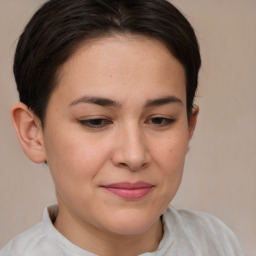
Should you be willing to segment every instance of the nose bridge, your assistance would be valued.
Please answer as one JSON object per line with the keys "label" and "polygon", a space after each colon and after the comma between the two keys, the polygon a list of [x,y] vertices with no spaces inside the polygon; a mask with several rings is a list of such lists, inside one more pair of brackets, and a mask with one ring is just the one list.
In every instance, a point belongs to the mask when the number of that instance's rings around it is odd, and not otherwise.
{"label": "nose bridge", "polygon": [[115,154],[115,163],[122,166],[125,166],[132,170],[137,170],[144,167],[148,164],[150,160],[150,156],[145,136],[142,129],[137,122],[131,122],[119,128],[119,133],[117,146]]}

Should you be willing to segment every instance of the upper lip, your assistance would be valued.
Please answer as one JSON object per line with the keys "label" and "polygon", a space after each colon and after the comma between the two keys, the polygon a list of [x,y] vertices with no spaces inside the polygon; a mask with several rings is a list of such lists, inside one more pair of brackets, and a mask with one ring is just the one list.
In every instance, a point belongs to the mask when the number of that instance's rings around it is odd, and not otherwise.
{"label": "upper lip", "polygon": [[141,181],[137,182],[126,182],[114,183],[102,186],[102,187],[109,188],[115,188],[119,189],[117,188],[124,189],[134,189],[145,188],[149,188],[153,187],[153,185],[149,183]]}

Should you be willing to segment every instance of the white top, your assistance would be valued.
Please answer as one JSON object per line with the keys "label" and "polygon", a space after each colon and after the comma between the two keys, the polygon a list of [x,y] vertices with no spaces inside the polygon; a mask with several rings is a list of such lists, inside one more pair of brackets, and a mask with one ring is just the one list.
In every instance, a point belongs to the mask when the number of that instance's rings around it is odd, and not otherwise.
{"label": "white top", "polygon": [[[242,256],[243,254],[239,242],[231,230],[217,218],[205,213],[185,210],[176,210],[174,207],[170,206],[163,215],[164,235],[159,245],[158,249],[154,252],[141,254],[141,256],[204,256],[208,255],[213,256]],[[88,256],[95,256],[95,254],[85,251],[72,243],[56,230],[52,223],[55,218],[58,209],[56,204],[44,209],[43,220],[35,226],[12,239],[8,245],[0,252],[0,256]]]}

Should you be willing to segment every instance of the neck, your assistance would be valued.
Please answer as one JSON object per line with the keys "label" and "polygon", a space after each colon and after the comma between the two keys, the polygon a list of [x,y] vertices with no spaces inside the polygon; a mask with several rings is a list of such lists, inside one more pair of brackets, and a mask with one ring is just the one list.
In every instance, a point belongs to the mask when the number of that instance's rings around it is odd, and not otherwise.
{"label": "neck", "polygon": [[122,235],[109,232],[87,224],[86,225],[79,220],[75,218],[69,214],[63,214],[61,209],[54,224],[55,228],[61,233],[70,241],[75,244],[79,247],[87,251],[103,256],[136,256],[143,253],[148,252],[152,252],[157,250],[159,244],[162,238],[163,234],[162,223],[160,218],[154,223],[144,232],[140,234],[130,235]]}

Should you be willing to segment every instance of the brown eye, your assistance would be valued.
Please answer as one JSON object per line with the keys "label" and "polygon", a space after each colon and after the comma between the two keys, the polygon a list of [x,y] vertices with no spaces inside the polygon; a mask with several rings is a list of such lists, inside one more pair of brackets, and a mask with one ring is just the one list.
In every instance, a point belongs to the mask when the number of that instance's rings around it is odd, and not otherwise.
{"label": "brown eye", "polygon": [[110,124],[111,124],[111,121],[110,121],[106,119],[96,118],[97,119],[92,119],[80,120],[79,122],[84,126],[86,126],[92,128],[101,128]]}
{"label": "brown eye", "polygon": [[162,117],[153,117],[155,118],[151,118],[148,122],[154,125],[159,126],[166,126],[170,125],[175,122],[175,119],[168,118]]}

